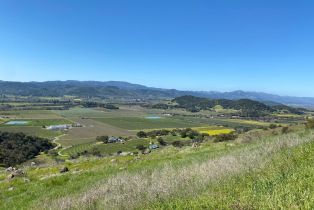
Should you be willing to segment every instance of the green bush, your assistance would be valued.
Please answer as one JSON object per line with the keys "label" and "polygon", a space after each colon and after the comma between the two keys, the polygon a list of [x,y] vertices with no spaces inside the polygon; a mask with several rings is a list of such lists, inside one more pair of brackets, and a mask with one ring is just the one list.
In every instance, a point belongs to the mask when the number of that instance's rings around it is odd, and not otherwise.
{"label": "green bush", "polygon": [[277,127],[277,125],[275,124],[270,124],[269,128],[272,129],[278,128]]}
{"label": "green bush", "polygon": [[314,118],[307,118],[306,127],[306,128],[310,129],[314,129]]}
{"label": "green bush", "polygon": [[147,136],[147,134],[143,131],[139,131],[137,134],[138,137],[141,138],[146,138]]}
{"label": "green bush", "polygon": [[142,145],[137,145],[136,148],[137,149],[141,151],[143,151],[147,148],[145,146],[141,144]]}
{"label": "green bush", "polygon": [[175,147],[179,147],[180,148],[184,146],[184,145],[182,141],[175,141],[171,144]]}
{"label": "green bush", "polygon": [[285,134],[289,132],[289,127],[282,127],[281,132],[283,134]]}
{"label": "green bush", "polygon": [[107,136],[99,136],[95,138],[97,139],[95,140],[100,141],[106,144],[108,143],[109,137]]}
{"label": "green bush", "polygon": [[214,142],[222,142],[226,141],[235,140],[237,137],[238,136],[233,133],[230,134],[223,134],[215,136]]}
{"label": "green bush", "polygon": [[166,146],[167,144],[166,140],[165,142],[163,138],[159,137],[157,140],[160,145],[162,146]]}

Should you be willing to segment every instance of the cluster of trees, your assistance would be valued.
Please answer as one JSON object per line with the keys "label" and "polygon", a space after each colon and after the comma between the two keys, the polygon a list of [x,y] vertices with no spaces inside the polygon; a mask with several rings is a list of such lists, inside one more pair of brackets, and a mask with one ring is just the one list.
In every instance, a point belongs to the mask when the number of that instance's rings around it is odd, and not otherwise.
{"label": "cluster of trees", "polygon": [[90,101],[83,101],[85,102],[81,102],[81,105],[87,108],[92,108],[99,107],[109,109],[118,109],[120,108],[112,104],[108,104],[96,102]]}
{"label": "cluster of trees", "polygon": [[197,131],[190,128],[185,128],[187,129],[177,129],[175,130],[177,134],[181,136],[181,138],[184,138],[189,137],[191,139],[202,139],[207,135],[208,137],[208,134],[202,133],[204,134],[202,134]]}
{"label": "cluster of trees", "polygon": [[70,157],[71,159],[75,159],[81,156],[93,156],[102,157],[103,155],[99,149],[100,148],[94,147],[93,147],[89,150],[85,150],[81,152],[75,153],[77,154],[72,154]]}
{"label": "cluster of trees", "polygon": [[163,109],[165,110],[171,108],[173,107],[167,104],[162,103],[158,103],[156,104],[145,104],[141,105],[142,107],[156,109]]}
{"label": "cluster of trees", "polygon": [[272,109],[279,111],[283,112],[284,113],[300,114],[298,115],[303,114],[305,114],[303,113],[307,111],[307,110],[303,108],[297,108],[291,107],[284,105],[276,105],[271,107],[274,108]]}
{"label": "cluster of trees", "polygon": [[106,136],[98,136],[97,135],[96,140],[104,143],[107,144],[109,139],[109,136],[105,135]]}
{"label": "cluster of trees", "polygon": [[4,166],[14,166],[18,164],[22,163],[33,158],[41,152],[45,152],[53,148],[55,146],[49,140],[37,137],[29,136],[24,135],[26,134],[20,133],[16,133],[0,132],[0,164]]}
{"label": "cluster of trees", "polygon": [[197,131],[190,128],[187,128],[183,129],[178,129],[168,130],[164,129],[160,130],[154,130],[146,132],[144,131],[139,131],[136,135],[140,138],[148,138],[146,137],[154,138],[162,136],[166,136],[171,134],[173,136],[181,136],[179,137],[184,138],[188,137],[191,139],[202,138],[205,136],[207,136],[207,134],[202,134]]}
{"label": "cluster of trees", "polygon": [[173,102],[177,102],[178,106],[192,112],[197,112],[201,110],[206,110],[211,109],[218,105],[219,105],[226,109],[230,109],[239,110],[241,117],[259,117],[267,115],[271,113],[280,111],[288,113],[301,114],[304,112],[304,109],[298,109],[283,105],[269,106],[263,103],[256,101],[248,99],[233,100],[223,99],[210,99],[191,96],[182,96],[174,99]]}
{"label": "cluster of trees", "polygon": [[145,138],[149,137],[154,138],[158,136],[165,136],[169,135],[169,134],[171,131],[164,129],[160,130],[154,130],[146,132],[144,131],[139,131],[137,134],[138,137],[141,138]]}

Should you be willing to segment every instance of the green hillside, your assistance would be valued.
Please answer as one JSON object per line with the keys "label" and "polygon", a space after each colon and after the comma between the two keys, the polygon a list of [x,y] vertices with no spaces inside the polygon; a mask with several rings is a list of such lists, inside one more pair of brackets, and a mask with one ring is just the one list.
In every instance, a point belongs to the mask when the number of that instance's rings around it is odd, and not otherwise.
{"label": "green hillside", "polygon": [[258,117],[265,116],[272,113],[277,112],[282,112],[296,114],[302,114],[305,109],[299,109],[290,107],[283,105],[270,106],[260,102],[248,99],[233,100],[221,99],[213,99],[203,98],[192,96],[186,95],[188,96],[183,96],[173,99],[173,102],[177,103],[179,107],[184,108],[192,112],[197,112],[201,110],[215,109],[218,106],[224,109],[239,110],[240,116],[245,117]]}
{"label": "green hillside", "polygon": [[[278,136],[258,137],[251,136],[250,141],[243,141],[244,137],[232,142],[223,142],[219,143],[207,142],[196,148],[189,147],[177,148],[169,146],[146,155],[119,157],[83,157],[77,160],[72,160],[53,162],[37,167],[24,166],[25,176],[10,181],[6,180],[7,172],[0,172],[0,209],[142,209],[267,209],[271,209],[280,206],[284,209],[310,209],[314,206],[313,187],[314,170],[311,166],[313,162],[314,152],[314,132],[309,130],[301,130],[296,132]],[[68,166],[70,172],[63,174],[59,174],[59,169],[64,166]],[[43,154],[41,158],[46,158]]]}

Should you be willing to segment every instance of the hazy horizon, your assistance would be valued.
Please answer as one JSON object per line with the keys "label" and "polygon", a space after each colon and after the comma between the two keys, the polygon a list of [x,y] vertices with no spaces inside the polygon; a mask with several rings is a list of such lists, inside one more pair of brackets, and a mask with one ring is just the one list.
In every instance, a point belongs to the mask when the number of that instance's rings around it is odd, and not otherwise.
{"label": "hazy horizon", "polygon": [[0,4],[0,80],[12,81],[93,80],[110,81],[122,81],[154,87],[183,90],[206,91],[218,91],[222,92],[238,90],[270,93],[280,95],[314,97],[313,89],[314,67],[314,30],[312,26],[314,2],[306,1],[299,2],[291,1],[227,1],[223,2],[214,0],[210,1],[201,0],[193,1],[162,1],[149,2],[141,0],[129,1],[122,0],[112,1],[66,1],[39,1],[31,0],[26,2],[4,1]]}

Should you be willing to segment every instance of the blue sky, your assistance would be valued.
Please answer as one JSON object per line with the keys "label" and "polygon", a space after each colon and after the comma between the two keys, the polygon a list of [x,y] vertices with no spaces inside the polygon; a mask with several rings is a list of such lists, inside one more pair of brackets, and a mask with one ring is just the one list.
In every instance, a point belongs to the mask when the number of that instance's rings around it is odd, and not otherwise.
{"label": "blue sky", "polygon": [[307,96],[314,96],[314,2],[303,0],[250,0],[246,1],[238,0],[103,0],[96,1],[63,0],[0,0],[0,80],[20,81],[77,80],[94,80],[105,81],[112,80],[125,81],[158,87],[188,90],[211,90],[224,91],[239,90],[262,91],[284,95]]}

